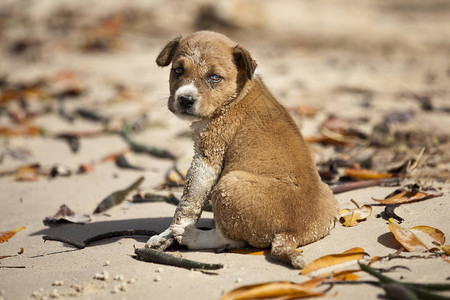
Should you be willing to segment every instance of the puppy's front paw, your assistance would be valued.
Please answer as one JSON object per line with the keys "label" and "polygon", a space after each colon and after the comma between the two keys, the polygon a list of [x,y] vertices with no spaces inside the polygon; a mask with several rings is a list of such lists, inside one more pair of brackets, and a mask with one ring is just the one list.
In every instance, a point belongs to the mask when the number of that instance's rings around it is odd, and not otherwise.
{"label": "puppy's front paw", "polygon": [[170,228],[161,233],[162,234],[152,236],[147,242],[145,246],[145,247],[150,248],[158,248],[163,245],[166,241],[172,237],[172,232],[170,229]]}
{"label": "puppy's front paw", "polygon": [[189,249],[192,249],[196,248],[195,245],[198,239],[198,232],[199,230],[192,224],[187,225],[185,224],[173,224],[170,228],[172,231],[174,237],[178,242],[178,243],[182,245],[186,245]]}

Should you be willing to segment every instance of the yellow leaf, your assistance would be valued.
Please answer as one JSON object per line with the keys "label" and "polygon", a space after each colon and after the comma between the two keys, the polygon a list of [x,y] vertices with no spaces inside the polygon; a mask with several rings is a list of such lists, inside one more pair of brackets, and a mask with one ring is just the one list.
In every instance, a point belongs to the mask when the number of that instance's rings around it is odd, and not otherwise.
{"label": "yellow leaf", "polygon": [[320,269],[349,262],[349,261],[362,259],[366,254],[363,248],[356,247],[343,252],[343,253],[327,255],[315,260],[310,263],[302,270],[301,274],[304,275],[311,273]]}
{"label": "yellow leaf", "polygon": [[343,270],[345,271],[341,271],[332,275],[332,280],[337,281],[356,281],[361,277],[353,273],[360,271],[361,270]]}
{"label": "yellow leaf", "polygon": [[26,228],[23,226],[18,228],[17,228],[13,230],[5,232],[0,232],[0,243],[2,243],[9,240],[11,238],[19,231],[23,230]]}
{"label": "yellow leaf", "polygon": [[411,252],[424,252],[432,250],[439,249],[433,242],[437,242],[439,244],[445,244],[445,236],[443,232],[438,229],[432,227],[426,226],[418,226],[408,229],[405,228],[399,225],[394,219],[390,218],[389,221],[389,228],[398,242],[406,249]]}
{"label": "yellow leaf", "polygon": [[246,248],[242,248],[238,249],[228,249],[228,252],[236,254],[255,255],[265,255],[270,254],[270,249],[264,249]]}
{"label": "yellow leaf", "polygon": [[439,197],[443,195],[442,193],[438,194],[428,194],[423,192],[417,191],[408,191],[404,190],[386,199],[379,199],[371,198],[376,201],[377,201],[382,204],[398,204],[424,200],[436,197]]}
{"label": "yellow leaf", "polygon": [[446,255],[450,255],[450,245],[441,245],[440,248],[444,251]]}
{"label": "yellow leaf", "polygon": [[357,168],[359,169],[345,169],[346,174],[350,177],[356,179],[361,180],[380,179],[385,178],[389,178],[393,177],[393,174],[383,172],[379,172],[367,169]]}
{"label": "yellow leaf", "polygon": [[325,294],[321,292],[317,292],[310,290],[317,287],[323,282],[325,278],[316,278],[303,283],[281,282],[274,282],[244,286],[229,292],[220,298],[220,300],[233,300],[256,299],[278,298],[282,296],[282,299],[289,299],[319,296],[324,296]]}
{"label": "yellow leaf", "polygon": [[353,210],[349,209],[344,209],[340,211],[340,219],[344,226],[349,227],[355,226],[358,225],[359,221],[365,220],[365,219],[371,215],[372,211],[372,207],[369,205],[364,205]]}

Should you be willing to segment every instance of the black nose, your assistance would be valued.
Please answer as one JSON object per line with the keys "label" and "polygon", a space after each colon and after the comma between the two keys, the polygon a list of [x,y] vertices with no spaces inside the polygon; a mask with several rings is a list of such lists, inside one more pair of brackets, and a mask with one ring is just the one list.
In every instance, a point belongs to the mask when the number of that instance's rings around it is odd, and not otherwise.
{"label": "black nose", "polygon": [[179,96],[178,99],[178,101],[181,106],[182,107],[186,109],[192,107],[194,104],[196,100],[191,96]]}

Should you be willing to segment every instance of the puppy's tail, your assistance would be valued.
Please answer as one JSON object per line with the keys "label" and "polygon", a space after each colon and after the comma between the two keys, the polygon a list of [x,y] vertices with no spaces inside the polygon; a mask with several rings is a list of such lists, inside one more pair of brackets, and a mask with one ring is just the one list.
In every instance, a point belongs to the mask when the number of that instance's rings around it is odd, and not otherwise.
{"label": "puppy's tail", "polygon": [[297,244],[295,242],[294,238],[290,235],[286,233],[282,233],[280,234],[276,234],[272,243],[271,253],[272,257],[276,260],[290,265],[296,268],[302,269],[306,265],[306,261],[305,261],[303,256],[300,252],[296,251]]}

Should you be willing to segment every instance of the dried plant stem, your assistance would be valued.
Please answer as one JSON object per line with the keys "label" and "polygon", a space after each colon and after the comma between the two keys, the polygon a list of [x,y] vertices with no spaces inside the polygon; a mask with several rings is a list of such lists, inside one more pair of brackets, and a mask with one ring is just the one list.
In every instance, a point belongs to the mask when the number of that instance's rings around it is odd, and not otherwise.
{"label": "dried plant stem", "polygon": [[361,181],[351,182],[339,185],[331,186],[330,188],[334,194],[336,194],[353,190],[358,189],[375,186],[387,183],[390,183],[395,182],[399,180],[398,178],[384,178],[382,179],[365,180]]}
{"label": "dried plant stem", "polygon": [[145,261],[150,262],[167,265],[179,267],[187,269],[215,270],[223,268],[223,264],[211,264],[194,261],[178,257],[168,253],[159,250],[148,248],[135,248],[135,254],[139,257]]}

